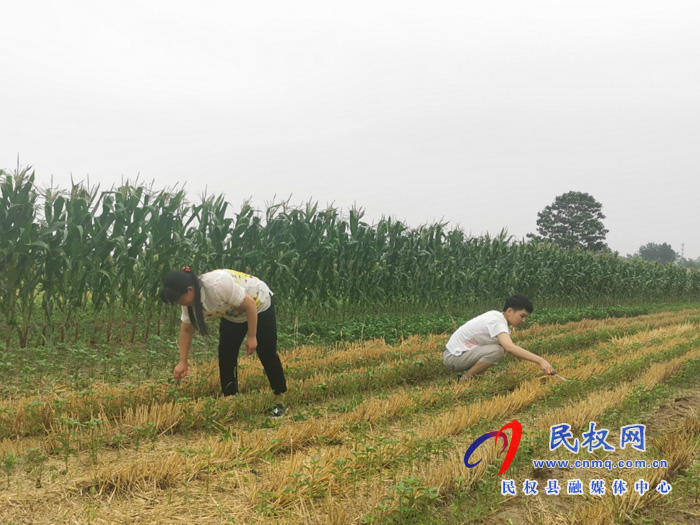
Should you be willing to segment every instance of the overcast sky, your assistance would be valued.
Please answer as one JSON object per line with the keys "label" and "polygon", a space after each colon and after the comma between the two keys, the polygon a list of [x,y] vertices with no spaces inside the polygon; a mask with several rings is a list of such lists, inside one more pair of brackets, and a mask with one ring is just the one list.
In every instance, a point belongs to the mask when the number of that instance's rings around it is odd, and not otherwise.
{"label": "overcast sky", "polygon": [[247,197],[260,209],[276,196],[300,203],[311,199],[347,210],[353,203],[365,208],[369,223],[388,214],[413,226],[444,220],[475,235],[506,229],[518,239],[536,230],[537,212],[568,190],[588,192],[603,204],[608,246],[624,255],[649,242],[668,242],[679,254],[684,243],[686,257],[700,258],[700,3],[693,1],[398,1],[144,1],[0,1],[0,169],[13,170],[17,163],[34,166],[39,184],[68,188],[71,178],[99,183],[104,190],[126,178],[154,181],[157,188],[184,182],[193,200],[204,190],[225,195],[236,211]]}

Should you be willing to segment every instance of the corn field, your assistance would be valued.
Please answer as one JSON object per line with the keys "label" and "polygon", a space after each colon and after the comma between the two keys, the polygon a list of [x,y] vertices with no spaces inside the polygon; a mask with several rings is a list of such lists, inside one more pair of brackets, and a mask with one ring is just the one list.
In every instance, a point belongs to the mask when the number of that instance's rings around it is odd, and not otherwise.
{"label": "corn field", "polygon": [[350,209],[346,216],[333,207],[322,209],[314,202],[296,208],[283,201],[258,212],[248,203],[232,214],[224,196],[202,196],[197,204],[188,203],[184,189],[156,190],[133,182],[103,191],[80,182],[65,190],[36,188],[34,174],[19,168],[12,174],[0,171],[0,323],[5,347],[83,340],[97,342],[147,340],[151,334],[175,329],[176,315],[157,300],[161,278],[171,270],[188,264],[198,273],[225,267],[250,272],[267,282],[275,293],[281,314],[288,313],[376,309],[444,308],[478,304],[522,292],[540,304],[607,304],[696,299],[700,294],[700,272],[628,259],[615,255],[563,250],[551,245],[515,241],[504,232],[494,237],[470,237],[441,223],[412,228],[390,217],[368,225],[360,208]]}
{"label": "corn field", "polygon": [[[95,381],[86,388],[74,388],[60,376],[46,380],[39,392],[23,392],[0,401],[0,520],[4,523],[288,523],[292,524],[413,523],[694,523],[698,505],[700,422],[696,409],[700,396],[700,315],[696,309],[652,314],[625,319],[587,320],[565,324],[536,325],[514,332],[516,342],[544,356],[568,382],[540,374],[538,367],[509,357],[473,384],[457,384],[439,359],[448,335],[409,338],[394,347],[377,340],[338,346],[301,346],[285,353],[291,410],[283,420],[270,421],[266,414],[272,400],[260,363],[252,358],[242,358],[239,396],[220,398],[216,361],[193,360],[191,373],[179,386],[168,380],[102,383]],[[620,448],[604,454],[583,451],[575,456],[565,450],[549,451],[547,435],[552,424],[568,423],[577,436],[588,427],[590,420],[611,431],[610,444],[618,440],[620,426],[632,423],[646,424],[648,445],[645,453]],[[523,437],[512,465],[504,477],[496,474],[503,460],[493,446],[482,445],[472,459],[483,461],[475,468],[465,468],[464,452],[477,437],[514,419],[522,423]],[[534,470],[532,460],[541,459],[665,460],[667,464],[656,470]],[[574,479],[602,478],[609,486],[618,478],[630,484],[628,494],[595,496],[545,495],[544,486],[548,479]],[[500,483],[505,477],[517,481],[540,480],[538,496],[501,496]],[[639,478],[647,478],[652,490],[641,497],[630,488]],[[674,487],[671,493],[661,497],[653,488],[663,480]]]}

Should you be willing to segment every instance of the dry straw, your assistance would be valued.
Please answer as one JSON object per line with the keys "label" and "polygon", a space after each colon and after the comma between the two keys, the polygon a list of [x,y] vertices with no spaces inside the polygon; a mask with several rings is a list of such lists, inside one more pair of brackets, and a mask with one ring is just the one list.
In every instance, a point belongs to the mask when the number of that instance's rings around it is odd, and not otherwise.
{"label": "dry straw", "polygon": [[[74,481],[71,486],[78,493],[121,494],[131,497],[159,493],[168,487],[179,487],[215,472],[229,472],[247,495],[251,506],[262,501],[256,490],[273,492],[272,503],[306,517],[322,514],[333,524],[367,512],[393,492],[389,487],[407,476],[420,476],[427,486],[438,486],[441,494],[454,490],[460,475],[473,481],[480,478],[490,461],[495,461],[495,447],[480,447],[478,452],[485,454],[486,460],[466,474],[462,462],[463,449],[456,447],[446,458],[408,466],[389,474],[385,463],[381,474],[374,474],[356,487],[350,497],[348,484],[334,473],[333,460],[352,458],[348,443],[350,439],[365,440],[349,430],[347,422],[368,421],[375,425],[380,419],[400,417],[406,410],[429,407],[443,399],[445,390],[459,403],[478,385],[456,385],[448,387],[433,384],[408,392],[395,392],[385,399],[365,397],[365,401],[347,414],[323,416],[298,423],[287,420],[280,428],[242,433],[224,443],[214,436],[192,444],[188,453],[163,452],[164,442],[152,453],[131,453],[128,457],[99,466],[90,475]],[[408,430],[400,430],[393,437],[400,441],[384,448],[387,457],[410,450],[417,425],[420,439],[465,436],[465,429],[483,419],[498,421],[513,416],[545,395],[556,384],[536,379],[522,382],[513,392],[469,404],[449,407],[450,412],[431,412]],[[622,363],[661,351],[695,336],[697,325],[685,325],[616,339],[610,343],[594,345],[592,349],[558,358],[560,372],[567,377],[585,379],[604,372],[601,366]],[[99,408],[89,415],[103,420],[105,433],[128,433],[128,429],[153,423],[161,433],[177,429],[182,422],[182,404],[153,400],[162,394],[151,385],[128,389],[129,394],[144,401],[108,419],[99,409],[100,405],[112,395],[122,395],[127,391],[122,387],[97,388],[95,394],[65,396],[69,407],[79,413],[81,399]],[[689,359],[700,354],[699,348],[678,358],[652,366],[636,381],[619,385],[610,391],[593,393],[581,402],[576,402],[543,416],[537,424],[546,430],[553,424],[565,421],[582,426],[606,408],[620,403],[636,383],[643,382],[649,388],[673,374]],[[602,363],[590,362],[584,365],[566,367],[587,352],[593,360],[599,350],[617,349],[618,354]],[[247,481],[241,476],[240,461],[248,464],[269,465],[259,481]],[[373,358],[380,354],[382,345],[375,342],[354,347],[360,364],[364,348]],[[404,346],[405,355],[417,356],[427,352],[424,341],[417,339]],[[212,364],[201,366],[208,386],[219,388]],[[331,373],[323,372],[305,382],[304,391],[330,379]],[[0,454],[19,449],[19,441],[4,440],[0,445]],[[201,417],[203,399],[188,404],[194,417]],[[310,483],[294,485],[296,492],[284,490],[303,474]],[[683,464],[688,458],[669,449],[668,454],[678,464]],[[48,426],[49,435],[43,446],[47,447],[60,429]],[[42,442],[33,438],[21,440],[25,450]],[[332,363],[327,355],[318,357],[319,362]],[[321,459],[317,464],[310,461],[312,455]],[[279,455],[269,463],[268,454]],[[246,374],[254,374],[252,367],[247,367]],[[315,444],[319,447],[312,452],[308,450]],[[371,368],[363,365],[356,369],[365,370]]]}
{"label": "dry straw", "polygon": [[483,419],[498,419],[509,416],[519,411],[544,395],[546,388],[537,380],[532,380],[522,384],[512,392],[506,395],[498,395],[488,400],[480,400],[467,406],[459,406],[433,420],[429,425],[425,424],[419,433],[421,437],[430,438],[459,435],[463,433],[465,429]]}
{"label": "dry straw", "polygon": [[102,495],[115,493],[123,495],[133,495],[137,493],[148,493],[181,484],[188,474],[196,468],[197,463],[191,458],[187,458],[176,452],[171,452],[156,458],[145,458],[116,467],[109,465],[97,471],[94,476],[76,480],[71,488],[81,494],[95,494]]}
{"label": "dry straw", "polygon": [[628,488],[628,492],[623,495],[606,494],[602,500],[596,500],[593,505],[579,506],[575,509],[573,517],[579,523],[592,523],[594,519],[596,523],[618,523],[623,519],[631,523],[638,522],[641,510],[659,504],[663,504],[668,496],[663,496],[654,489],[663,480],[671,483],[677,472],[692,465],[696,461],[699,452],[696,438],[700,429],[700,416],[695,411],[678,424],[666,429],[658,431],[661,438],[655,441],[655,446],[662,458],[669,462],[667,467],[650,471],[645,469],[629,475],[630,480],[644,479],[649,485],[650,490],[641,496],[638,492]]}

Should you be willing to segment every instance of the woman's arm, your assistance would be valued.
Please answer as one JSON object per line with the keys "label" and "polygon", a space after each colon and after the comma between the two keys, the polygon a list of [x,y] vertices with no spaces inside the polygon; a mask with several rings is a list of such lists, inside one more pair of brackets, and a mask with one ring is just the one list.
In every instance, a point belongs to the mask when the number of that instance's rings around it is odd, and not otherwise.
{"label": "woman's arm", "polygon": [[188,357],[195,329],[194,324],[182,322],[180,327],[179,346],[180,351],[179,362],[176,366],[173,372],[173,375],[176,380],[180,380],[188,369]]}
{"label": "woman's arm", "polygon": [[518,358],[530,361],[539,365],[546,374],[553,374],[555,369],[543,358],[524,349],[514,343],[509,334],[502,332],[497,337],[504,350]]}
{"label": "woman's arm", "polygon": [[243,301],[241,305],[244,309],[246,313],[248,328],[248,334],[245,345],[246,345],[246,354],[250,355],[254,353],[257,347],[257,331],[258,315],[256,302],[251,296],[246,293]]}

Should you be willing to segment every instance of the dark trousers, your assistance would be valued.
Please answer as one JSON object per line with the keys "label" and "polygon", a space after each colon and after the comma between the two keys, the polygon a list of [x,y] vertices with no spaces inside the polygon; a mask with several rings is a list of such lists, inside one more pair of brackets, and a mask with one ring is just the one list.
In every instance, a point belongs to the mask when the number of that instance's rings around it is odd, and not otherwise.
{"label": "dark trousers", "polygon": [[[287,389],[283,368],[277,352],[277,338],[276,317],[273,303],[266,311],[258,314],[257,338],[258,344],[256,352],[264,369],[271,387],[276,395],[284,393]],[[221,386],[224,396],[235,395],[238,390],[237,365],[240,347],[248,331],[248,322],[235,323],[222,318],[220,322],[220,334],[218,350]]]}

